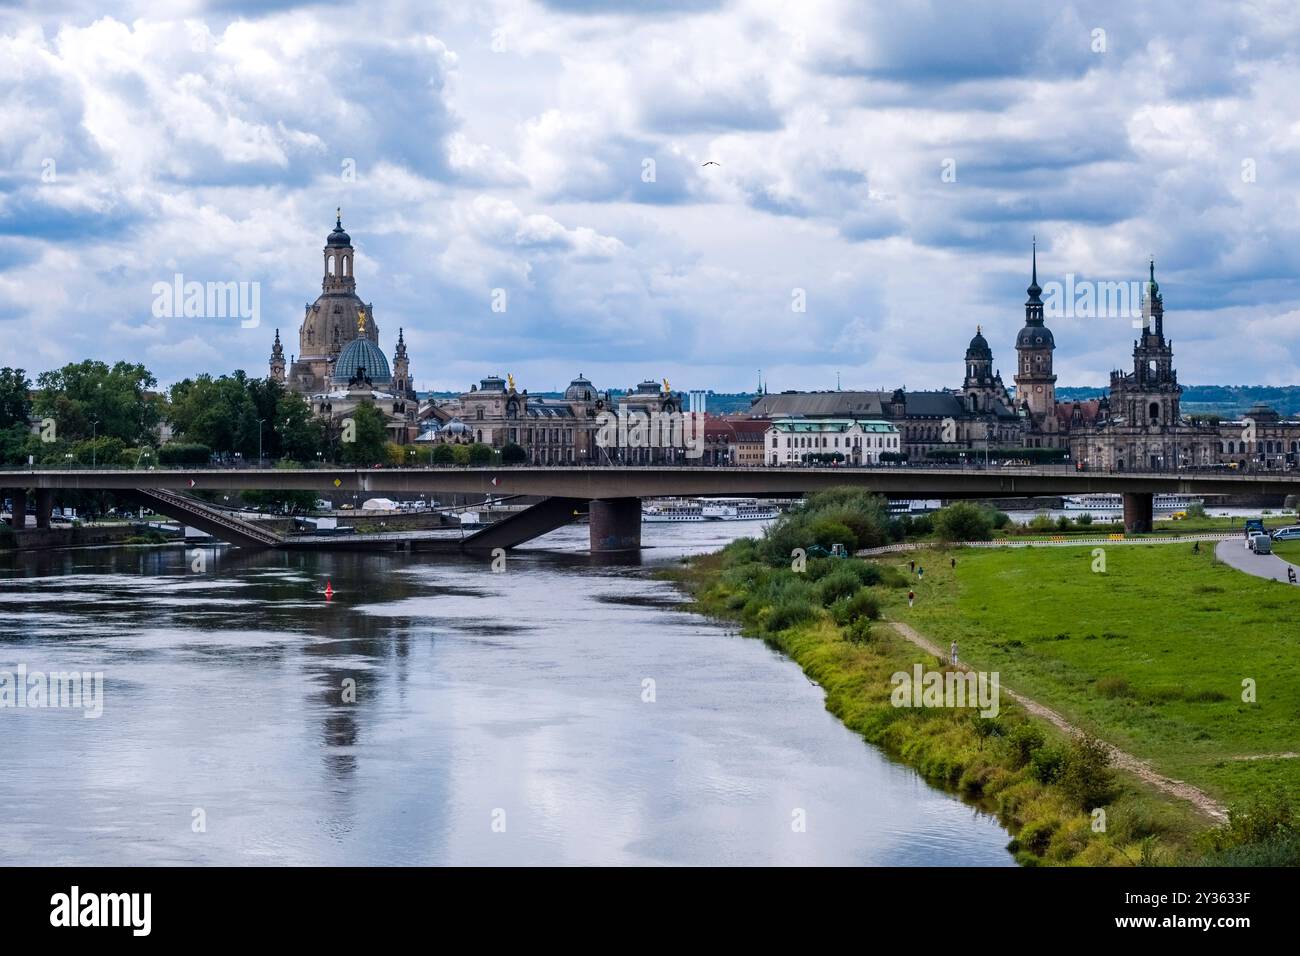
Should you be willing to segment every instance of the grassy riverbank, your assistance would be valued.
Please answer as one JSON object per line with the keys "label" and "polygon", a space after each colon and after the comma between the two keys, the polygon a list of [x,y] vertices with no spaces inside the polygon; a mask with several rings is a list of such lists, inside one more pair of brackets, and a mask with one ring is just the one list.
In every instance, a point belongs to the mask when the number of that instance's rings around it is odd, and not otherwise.
{"label": "grassy riverbank", "polygon": [[[912,609],[894,595],[887,603],[889,611],[940,642],[958,641],[963,656],[973,667],[998,670],[1006,683],[1145,760],[1162,774],[1191,783],[1229,804],[1276,785],[1300,793],[1300,759],[1267,759],[1268,755],[1299,750],[1296,727],[1300,722],[1300,639],[1293,621],[1300,615],[1300,589],[1250,576],[1217,562],[1208,546],[1197,553],[1181,545],[1107,547],[1099,556],[1087,547],[1022,550],[969,549],[908,555],[927,569]],[[1243,680],[1255,683],[1257,701],[1243,702]],[[897,558],[881,562],[907,569]]]}
{"label": "grassy riverbank", "polygon": [[[1275,795],[1283,785],[1295,789],[1297,760],[1235,758],[1295,748],[1283,745],[1300,693],[1294,638],[1286,638],[1281,623],[1297,607],[1264,583],[1213,564],[1209,553],[1176,559],[1171,546],[1109,548],[1107,576],[1092,574],[1090,548],[958,551],[956,570],[939,550],[913,555],[927,570],[919,582],[897,555],[871,562],[819,558],[791,568],[790,541],[821,542],[822,536],[866,547],[891,536],[883,510],[860,494],[828,493],[775,525],[762,541],[739,540],[720,552],[688,563],[674,573],[700,611],[731,620],[795,660],[826,692],[826,707],[852,729],[924,774],[996,813],[1015,835],[1011,845],[1020,863],[1106,865],[1209,862],[1289,862],[1300,849],[1290,802]],[[1087,738],[1069,738],[1002,697],[1000,713],[990,719],[967,707],[894,707],[892,677],[917,665],[941,671],[944,663],[899,636],[881,616],[904,620],[943,646],[956,637],[964,660],[980,671],[999,671],[1002,681],[1125,750],[1234,804],[1232,825],[1218,828],[1191,805],[1108,767],[1105,755]],[[1255,677],[1262,703],[1240,703],[1241,678]],[[907,609],[907,589],[918,591],[917,607]]]}

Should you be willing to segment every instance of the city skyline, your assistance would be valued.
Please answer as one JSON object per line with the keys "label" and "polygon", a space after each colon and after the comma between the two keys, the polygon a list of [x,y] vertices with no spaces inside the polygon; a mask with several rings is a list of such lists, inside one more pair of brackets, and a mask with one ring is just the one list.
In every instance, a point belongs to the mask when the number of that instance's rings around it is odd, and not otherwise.
{"label": "city skyline", "polygon": [[[418,390],[454,391],[485,374],[511,372],[535,391],[561,390],[577,371],[619,389],[651,376],[728,393],[754,389],[759,367],[772,388],[950,388],[961,363],[953,347],[981,327],[1008,376],[1034,235],[1041,283],[1137,283],[1156,257],[1184,382],[1283,385],[1300,381],[1294,209],[1295,137],[1280,105],[1296,77],[1297,26],[1282,5],[1257,5],[1220,23],[1213,7],[1101,8],[1044,13],[1028,3],[947,14],[827,4],[803,14],[752,4],[685,3],[593,14],[582,4],[495,3],[477,12],[391,8],[359,34],[334,7],[174,7],[159,16],[128,3],[102,16],[72,2],[47,12],[32,5],[0,12],[0,54],[11,113],[0,202],[0,328],[27,347],[18,364],[35,372],[85,358],[143,360],[165,385],[202,372],[261,371],[273,329],[292,330],[320,282],[312,254],[338,206],[357,240],[356,279],[382,319],[386,351],[404,328]],[[1136,337],[1128,315],[1053,317],[1062,385],[1103,386]],[[154,315],[154,286],[184,281],[257,284],[257,325],[228,318]],[[1235,40],[1206,56],[1215,32]]]}

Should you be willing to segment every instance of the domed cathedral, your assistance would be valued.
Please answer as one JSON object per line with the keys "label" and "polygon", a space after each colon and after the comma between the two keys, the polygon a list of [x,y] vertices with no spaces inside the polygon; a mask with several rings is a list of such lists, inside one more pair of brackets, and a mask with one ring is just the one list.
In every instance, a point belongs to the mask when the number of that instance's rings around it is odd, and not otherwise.
{"label": "domed cathedral", "polygon": [[1057,447],[1058,420],[1055,395],[1056,376],[1053,372],[1054,337],[1044,322],[1044,307],[1041,297],[1042,290],[1036,279],[1036,237],[1033,242],[1031,283],[1027,290],[1028,297],[1025,306],[1025,325],[1018,333],[1015,346],[1018,354],[1018,368],[1015,376],[1017,409],[1026,419],[1028,447]]}
{"label": "domed cathedral", "polygon": [[323,252],[322,292],[315,302],[306,306],[299,332],[299,351],[286,368],[278,328],[270,361],[270,378],[282,382],[289,390],[306,395],[334,391],[354,385],[369,384],[411,400],[416,398],[403,334],[400,329],[392,370],[379,345],[379,332],[372,304],[363,302],[357,294],[354,270],[355,253],[350,236],[341,225],[341,210],[337,210],[335,227],[328,235]]}

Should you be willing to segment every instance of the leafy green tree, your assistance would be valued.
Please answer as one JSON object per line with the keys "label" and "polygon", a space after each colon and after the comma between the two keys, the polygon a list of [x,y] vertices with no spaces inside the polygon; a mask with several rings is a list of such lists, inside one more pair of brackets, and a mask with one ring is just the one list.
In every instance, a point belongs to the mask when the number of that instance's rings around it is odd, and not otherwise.
{"label": "leafy green tree", "polygon": [[349,442],[340,442],[340,456],[345,463],[357,465],[370,465],[387,462],[387,421],[382,412],[371,401],[363,401],[351,413],[349,417],[354,421],[354,440]]}
{"label": "leafy green tree", "polygon": [[37,415],[55,418],[58,439],[72,442],[99,436],[118,438],[125,444],[153,444],[155,428],[161,419],[165,404],[160,397],[150,392],[157,384],[156,378],[142,365],[117,361],[112,367],[101,361],[88,360],[43,373],[37,378],[37,391],[32,405]]}
{"label": "leafy green tree", "polygon": [[431,453],[431,460],[436,464],[453,464],[456,460],[455,451],[452,445],[444,444],[438,444],[433,449]]}
{"label": "leafy green tree", "polygon": [[987,540],[992,537],[993,519],[988,509],[970,502],[956,502],[939,510],[933,517],[933,525],[936,536],[943,541],[964,541]]}
{"label": "leafy green tree", "polygon": [[527,459],[527,453],[524,448],[516,443],[511,442],[505,445],[501,450],[501,461],[503,465],[513,465],[526,463]]}
{"label": "leafy green tree", "polygon": [[177,383],[171,388],[169,417],[175,431],[189,442],[207,445],[219,454],[246,454],[257,455],[257,412],[248,388],[249,382],[244,371],[237,371],[232,375],[215,378],[206,373]]}
{"label": "leafy green tree", "polygon": [[317,453],[325,451],[325,432],[324,423],[314,415],[307,401],[299,395],[285,391],[279,398],[274,419],[276,444],[275,451],[278,457],[295,462],[310,462],[316,459]]}
{"label": "leafy green tree", "polygon": [[496,452],[490,446],[480,443],[473,443],[468,448],[468,463],[472,466],[483,466],[491,464],[495,460]]}
{"label": "leafy green tree", "polygon": [[5,367],[0,369],[0,430],[6,430],[16,425],[20,425],[26,430],[32,405],[30,397],[31,383],[24,370]]}

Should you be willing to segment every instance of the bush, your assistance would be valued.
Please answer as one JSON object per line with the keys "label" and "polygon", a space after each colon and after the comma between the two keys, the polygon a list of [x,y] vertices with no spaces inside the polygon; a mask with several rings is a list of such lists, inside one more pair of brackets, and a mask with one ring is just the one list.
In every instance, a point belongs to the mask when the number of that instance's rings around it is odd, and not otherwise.
{"label": "bush", "polygon": [[501,451],[501,461],[503,465],[510,465],[523,464],[527,462],[527,451],[521,446],[513,442],[505,445]]}
{"label": "bush", "polygon": [[1026,722],[1016,726],[1008,736],[1008,741],[1012,749],[1014,764],[1017,769],[1023,767],[1029,763],[1035,753],[1045,745],[1045,738],[1043,732],[1036,725]]}
{"label": "bush", "polygon": [[957,502],[940,509],[933,517],[933,525],[936,536],[944,542],[987,540],[992,537],[993,523],[989,509],[969,502]]}
{"label": "bush", "polygon": [[1077,516],[1075,520],[1078,525],[1085,527],[1090,526],[1093,522],[1093,518],[1091,514],[1087,512],[1084,512]]}
{"label": "bush", "polygon": [[[842,566],[821,579],[816,587],[817,598],[822,606],[828,607],[841,599],[846,599],[853,595],[860,587],[858,575],[849,567]],[[840,561],[841,566],[846,562]]]}
{"label": "bush", "polygon": [[1066,796],[1086,811],[1109,802],[1115,796],[1115,777],[1110,767],[1112,754],[1103,742],[1088,733],[1075,738],[1066,753],[1059,777],[1059,783]]}
{"label": "bush", "polygon": [[859,618],[851,623],[844,631],[846,640],[855,644],[863,644],[870,643],[874,638],[873,629],[870,621],[865,618]]}
{"label": "bush", "polygon": [[805,598],[791,595],[781,598],[769,608],[763,623],[764,630],[771,634],[794,626],[813,617],[816,612],[812,603]]}
{"label": "bush", "polygon": [[830,606],[833,619],[842,626],[847,625],[859,620],[874,620],[879,618],[880,614],[879,602],[871,592],[864,588],[859,590],[850,597],[842,598]]}
{"label": "bush", "polygon": [[1010,516],[1004,511],[996,510],[992,516],[992,522],[994,529],[1000,530],[1006,528],[1011,522]]}
{"label": "bush", "polygon": [[1027,525],[1032,531],[1044,532],[1052,531],[1053,523],[1049,515],[1044,512],[1040,512],[1033,517]]}
{"label": "bush", "polygon": [[1282,788],[1274,788],[1254,793],[1245,801],[1230,807],[1228,823],[1209,832],[1207,839],[1212,849],[1219,850],[1300,837],[1300,809]]}
{"label": "bush", "polygon": [[492,463],[496,455],[495,451],[488,445],[480,443],[472,443],[468,448],[468,464],[472,466],[483,466]]}
{"label": "bush", "polygon": [[1057,747],[1044,745],[1035,750],[1029,760],[1030,773],[1033,778],[1043,784],[1050,784],[1057,781],[1062,775],[1065,769],[1066,761],[1066,754]]}
{"label": "bush", "polygon": [[1057,518],[1056,524],[1057,530],[1066,531],[1072,527],[1072,523],[1069,517],[1062,515]]}
{"label": "bush", "polygon": [[431,453],[431,461],[436,464],[453,464],[456,459],[454,447],[447,444],[438,444],[433,449]]}

